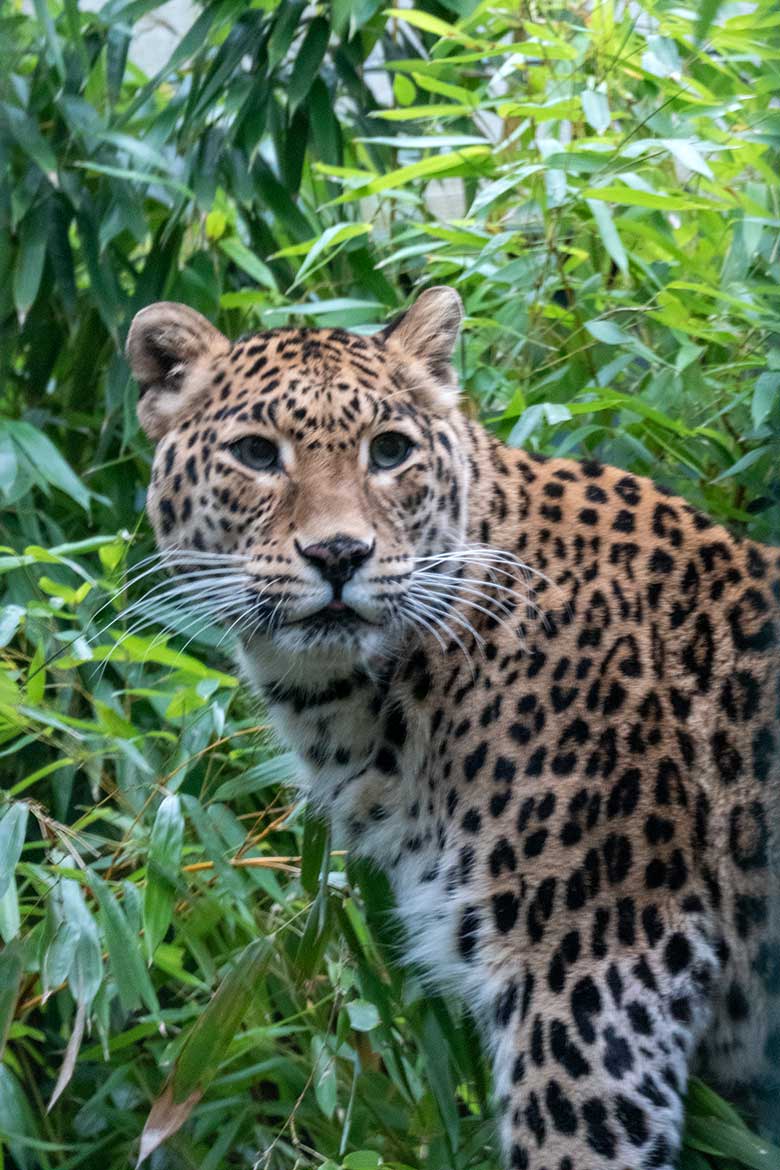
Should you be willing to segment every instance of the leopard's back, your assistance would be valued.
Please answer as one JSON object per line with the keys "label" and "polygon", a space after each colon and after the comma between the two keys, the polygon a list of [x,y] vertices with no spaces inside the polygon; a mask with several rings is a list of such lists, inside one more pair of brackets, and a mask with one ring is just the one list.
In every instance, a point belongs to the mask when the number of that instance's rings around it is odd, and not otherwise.
{"label": "leopard's back", "polygon": [[[743,1080],[780,1064],[777,1010],[780,987],[778,836],[780,829],[780,550],[739,539],[654,483],[599,464],[528,458],[496,447],[495,491],[481,525],[483,540],[512,550],[548,578],[535,581],[536,614],[529,608],[523,618],[524,653],[512,655],[511,631],[484,618],[498,652],[484,666],[485,705],[467,736],[467,754],[484,751],[487,774],[493,758],[523,759],[511,784],[516,791],[497,818],[496,776],[479,809],[487,832],[482,850],[488,872],[497,846],[508,838],[524,873],[564,886],[573,920],[589,906],[592,932],[610,935],[605,919],[634,918],[634,928],[617,926],[617,945],[663,947],[651,924],[674,905],[679,929],[695,948],[705,935],[713,957],[712,1011],[708,1018],[706,1058],[723,1081]],[[513,834],[506,839],[503,828],[514,815]]]}
{"label": "leopard's back", "polygon": [[[726,1086],[763,1079],[780,1064],[780,892],[777,863],[780,805],[780,552],[733,536],[653,483],[598,464],[534,460],[489,443],[480,462],[484,505],[474,535],[487,547],[509,550],[534,570],[532,603],[524,604],[497,589],[493,617],[469,607],[465,594],[462,613],[477,633],[469,665],[452,645],[443,657],[430,650],[401,689],[409,718],[424,709],[433,729],[429,749],[409,788],[432,790],[423,833],[405,831],[414,851],[397,850],[394,865],[414,955],[469,993],[491,1032],[512,1166],[549,1165],[543,1158],[570,1149],[567,1127],[581,1126],[586,1149],[624,1158],[637,1138],[636,1165],[663,1166],[672,1154],[688,1067],[702,1067]],[[610,1092],[623,1085],[622,1107],[600,1116],[604,1080]],[[428,844],[428,879],[410,888],[410,870]],[[522,1078],[515,1064],[518,1048],[524,1053]]]}

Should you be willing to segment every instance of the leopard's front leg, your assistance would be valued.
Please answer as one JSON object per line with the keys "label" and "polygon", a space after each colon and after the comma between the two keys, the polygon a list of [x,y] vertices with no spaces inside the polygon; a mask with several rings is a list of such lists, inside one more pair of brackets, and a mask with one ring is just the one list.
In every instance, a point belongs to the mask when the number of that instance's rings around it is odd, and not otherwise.
{"label": "leopard's front leg", "polygon": [[[672,911],[664,918],[654,914],[649,939],[640,915],[631,945],[625,922],[619,924],[615,910],[597,907],[577,926],[566,920],[557,925],[551,916],[541,940],[512,963],[505,958],[490,976],[489,1025],[506,1166],[513,1170],[673,1170],[678,1155],[689,1063],[709,1016],[710,989],[717,962],[703,916]],[[534,916],[533,898],[526,902],[526,912]]]}

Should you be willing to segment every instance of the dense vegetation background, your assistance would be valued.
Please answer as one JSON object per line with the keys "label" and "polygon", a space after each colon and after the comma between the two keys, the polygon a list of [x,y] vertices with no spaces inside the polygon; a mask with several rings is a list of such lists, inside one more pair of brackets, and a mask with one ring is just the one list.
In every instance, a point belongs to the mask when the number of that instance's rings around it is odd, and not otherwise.
{"label": "dense vegetation background", "polygon": [[[773,0],[744,4],[593,1],[579,5],[451,0],[386,11],[378,0],[206,2],[158,75],[145,77],[135,55],[139,20],[157,10],[153,0],[112,0],[91,12],[72,0],[38,0],[0,13],[0,536],[0,1041],[0,1167],[120,1170],[138,1155],[141,1130],[157,1097],[143,1152],[171,1132],[149,1163],[160,1170],[227,1166],[495,1170],[486,1076],[473,1026],[452,1003],[426,997],[414,972],[402,970],[384,881],[332,855],[325,834],[288,803],[289,758],[268,745],[263,716],[236,687],[226,632],[197,622],[177,632],[143,625],[144,611],[122,612],[156,577],[126,587],[126,575],[152,548],[142,506],[151,453],[134,420],[134,391],[120,350],[132,313],[155,299],[186,300],[233,334],[286,322],[374,327],[428,282],[455,284],[468,309],[459,361],[474,407],[507,441],[543,451],[598,456],[666,483],[743,534],[780,543],[780,107],[780,12]],[[780,1161],[722,1100],[695,1082],[690,1094],[684,1170],[780,1166]]]}

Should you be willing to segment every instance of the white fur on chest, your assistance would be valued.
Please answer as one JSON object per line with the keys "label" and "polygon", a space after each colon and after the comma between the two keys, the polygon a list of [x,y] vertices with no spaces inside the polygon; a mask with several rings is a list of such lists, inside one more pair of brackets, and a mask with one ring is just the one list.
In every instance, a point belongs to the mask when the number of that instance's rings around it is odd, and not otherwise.
{"label": "white fur on chest", "polygon": [[[428,718],[419,714],[401,687],[383,692],[364,683],[348,691],[349,668],[327,663],[320,671],[310,665],[305,673],[244,653],[240,665],[254,688],[266,694],[272,723],[278,736],[300,759],[300,789],[312,808],[330,822],[335,845],[372,861],[388,874],[407,939],[407,956],[438,989],[456,990],[478,1010],[489,993],[479,964],[465,964],[457,945],[458,925],[469,896],[467,890],[453,878],[458,866],[458,848],[442,837],[439,828],[446,820],[437,803],[435,779],[430,773]],[[388,711],[401,707],[407,728],[403,744],[394,745],[396,764],[391,773],[376,766],[377,753],[382,745]],[[283,702],[274,702],[282,688]]]}

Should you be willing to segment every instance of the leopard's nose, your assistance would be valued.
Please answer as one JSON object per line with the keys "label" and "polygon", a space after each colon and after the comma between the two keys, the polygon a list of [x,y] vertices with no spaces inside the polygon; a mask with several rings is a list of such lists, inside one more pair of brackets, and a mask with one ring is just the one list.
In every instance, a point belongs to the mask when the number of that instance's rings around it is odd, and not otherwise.
{"label": "leopard's nose", "polygon": [[335,586],[342,586],[353,577],[356,572],[374,553],[374,543],[369,544],[344,534],[337,534],[332,537],[303,547],[296,541],[296,548],[301,557],[314,566],[325,581]]}

